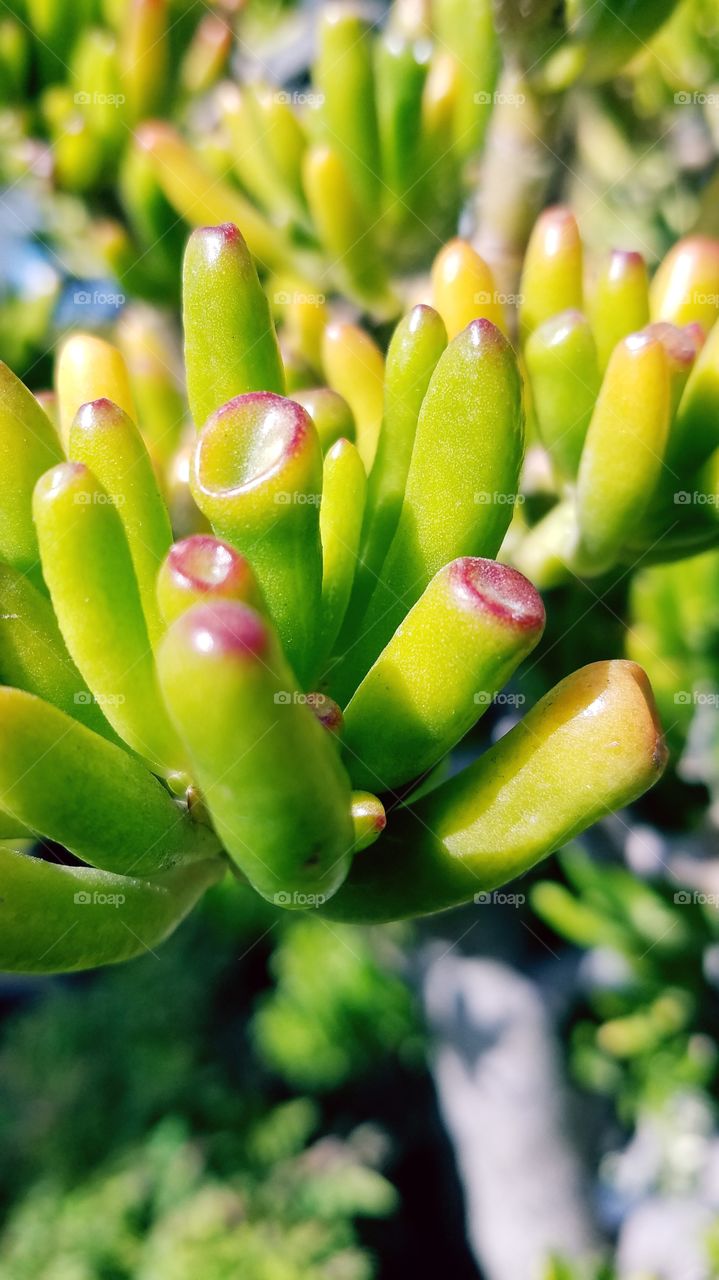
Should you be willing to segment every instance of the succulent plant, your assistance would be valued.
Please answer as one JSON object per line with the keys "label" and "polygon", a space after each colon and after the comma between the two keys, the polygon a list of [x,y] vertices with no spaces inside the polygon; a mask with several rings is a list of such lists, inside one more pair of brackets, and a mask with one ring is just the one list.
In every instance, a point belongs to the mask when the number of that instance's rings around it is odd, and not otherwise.
{"label": "succulent plant", "polygon": [[[712,893],[677,888],[677,880],[642,880],[621,865],[594,861],[576,846],[563,851],[560,863],[569,884],[539,880],[531,889],[531,902],[538,916],[559,936],[594,954],[594,964],[586,964],[582,1014],[572,1031],[572,1064],[579,1082],[590,1091],[615,1096],[619,1117],[625,1124],[665,1104],[668,1098],[689,1089],[710,1091],[717,1072],[716,1014],[709,957],[716,940],[716,910]],[[587,1002],[592,1016],[585,1017]]]}
{"label": "succulent plant", "polygon": [[[545,615],[539,594],[517,570],[493,561],[509,521],[523,449],[520,380],[512,347],[490,320],[475,320],[444,345],[440,316],[421,306],[400,323],[387,356],[385,412],[378,436],[356,421],[356,443],[335,439],[323,457],[320,432],[304,407],[286,397],[275,333],[249,250],[236,227],[225,225],[193,232],[185,257],[185,336],[188,395],[198,430],[191,460],[191,491],[213,529],[173,544],[170,520],[134,413],[129,376],[118,348],[80,333],[68,339],[57,360],[57,433],[45,410],[5,366],[2,370],[2,615],[0,625],[0,809],[3,815],[1,967],[60,971],[120,960],[156,944],[228,868],[265,898],[284,908],[312,907],[332,918],[373,921],[444,910],[519,874],[602,814],[637,797],[661,772],[665,755],[648,681],[633,662],[596,663],[569,676],[473,765],[443,783],[431,773],[476,721],[541,636]],[[37,836],[67,851],[58,865],[31,854]]]}
{"label": "succulent plant", "polygon": [[[631,0],[595,5],[586,0],[569,0],[556,4],[541,0],[493,0],[495,29],[502,60],[476,179],[472,185],[465,224],[470,227],[473,245],[494,265],[503,292],[515,292],[523,256],[535,219],[552,192],[571,190],[578,204],[586,193],[574,180],[576,139],[587,113],[587,101],[604,86],[611,90],[677,8],[677,0],[659,0],[654,4],[638,4]],[[602,213],[620,181],[617,164],[584,204],[590,216],[594,204]],[[602,157],[607,150],[600,129],[595,149]],[[635,117],[632,122],[635,134],[640,126]]]}
{"label": "succulent plant", "polygon": [[[285,89],[268,81],[223,81],[213,93],[200,129],[183,131],[161,119],[140,124],[128,160],[124,196],[134,229],[163,230],[154,218],[164,205],[167,229],[179,215],[192,225],[233,220],[241,226],[253,253],[267,270],[280,274],[274,291],[280,295],[297,288],[339,292],[377,317],[397,315],[401,307],[392,279],[426,264],[434,245],[455,229],[463,197],[466,162],[479,148],[490,112],[497,69],[497,51],[490,4],[481,0],[460,6],[443,0],[426,13],[395,3],[382,30],[351,6],[330,3],[320,8],[309,86]],[[117,269],[123,270],[124,251],[119,240],[111,247]]]}
{"label": "succulent plant", "polygon": [[716,400],[719,330],[714,327],[719,301],[719,241],[693,236],[678,242],[661,263],[651,282],[640,254],[616,250],[600,264],[588,286],[585,279],[581,238],[572,213],[560,207],[547,210],[537,222],[525,259],[520,290],[519,319],[532,419],[553,477],[547,486],[555,501],[534,525],[521,506],[504,554],[540,587],[554,586],[572,576],[593,577],[620,566],[679,559],[717,544],[719,533],[716,511],[718,447]]}
{"label": "succulent plant", "polygon": [[719,670],[716,663],[719,650],[719,618],[716,605],[719,580],[719,552],[710,551],[678,563],[652,566],[634,575],[630,589],[626,649],[632,658],[645,664],[650,674],[674,759],[679,762],[695,717],[702,717],[704,724],[691,763],[692,779],[706,783],[715,798],[719,784],[719,746],[713,726],[719,701]]}
{"label": "succulent plant", "polygon": [[[399,316],[416,271],[426,269],[434,246],[462,226],[474,229],[477,246],[499,270],[500,285],[507,291],[552,176],[560,146],[552,136],[567,88],[613,77],[672,11],[674,0],[651,6],[602,6],[601,19],[585,4],[524,6],[519,20],[517,6],[481,0],[436,0],[422,6],[395,1],[380,21],[371,22],[355,7],[331,2],[319,8],[310,70],[299,53],[290,80],[282,60],[252,66],[233,42],[247,24],[233,0],[217,2],[198,21],[196,10],[181,0],[137,0],[125,7],[92,1],[65,23],[62,4],[17,0],[0,27],[0,60],[8,109],[2,119],[4,171],[12,180],[32,174],[46,206],[58,189],[79,195],[83,240],[135,296],[174,299],[183,220],[194,226],[232,220],[240,225],[258,261],[272,274],[274,299],[308,291],[337,292],[378,320]],[[70,250],[79,237],[68,235],[65,215],[49,213],[49,236]],[[20,111],[30,77],[41,89],[38,112]]]}
{"label": "succulent plant", "polygon": [[[189,97],[209,87],[225,69],[233,41],[233,0],[203,6],[200,11],[186,0],[133,0],[125,5],[114,0],[88,0],[70,10],[59,0],[8,0],[0,24],[0,100],[7,116],[20,115],[27,135],[49,146],[54,180],[60,188],[87,193],[108,186],[134,125],[151,113],[169,114]],[[3,158],[3,170],[11,172],[29,159],[27,143],[14,154],[12,145]]]}
{"label": "succulent plant", "polygon": [[[72,244],[62,217],[53,215],[57,192],[77,195],[87,242],[134,296],[174,298],[175,264],[184,232],[176,213],[193,225],[232,220],[240,223],[257,260],[273,270],[299,272],[307,287],[341,290],[377,314],[399,313],[388,276],[426,262],[432,245],[455,229],[463,196],[466,162],[479,148],[491,107],[498,58],[490,3],[480,0],[459,6],[452,0],[438,0],[429,12],[396,3],[379,24],[344,4],[325,4],[318,9],[316,37],[290,61],[266,55],[258,60],[235,35],[253,29],[253,18],[233,0],[197,7],[184,0],[134,0],[128,5],[89,0],[69,16],[58,1],[12,0],[0,23],[1,176],[13,182],[31,177],[50,218],[49,236],[65,248]],[[311,44],[317,44],[309,85],[304,81]],[[38,107],[28,107],[30,85]]]}
{"label": "succulent plant", "polygon": [[[146,177],[129,196],[139,214],[134,225],[149,221],[140,210],[143,198],[159,206],[155,184],[175,211],[191,224],[232,219],[243,227],[254,252],[270,271],[301,278],[305,287],[340,292],[377,319],[398,314],[414,271],[426,269],[434,245],[463,226],[497,272],[502,290],[512,292],[527,239],[556,170],[567,113],[561,110],[569,88],[603,83],[615,76],[664,22],[677,3],[601,5],[599,14],[584,2],[563,5],[496,3],[486,0],[436,0],[421,6],[394,1],[383,24],[371,24],[356,8],[331,2],[321,7],[308,87],[284,89],[267,82],[222,82],[210,96],[212,106],[198,128],[181,129],[147,121],[137,129],[133,165]],[[114,246],[116,267],[123,263],[119,240]]]}
{"label": "succulent plant", "polygon": [[717,149],[715,84],[719,57],[719,27],[712,0],[681,0],[668,20],[622,70],[620,77],[574,97],[572,125],[574,148],[572,174],[562,195],[580,217],[584,231],[594,245],[609,247],[628,238],[657,257],[678,237],[694,230],[717,234],[715,173]]}

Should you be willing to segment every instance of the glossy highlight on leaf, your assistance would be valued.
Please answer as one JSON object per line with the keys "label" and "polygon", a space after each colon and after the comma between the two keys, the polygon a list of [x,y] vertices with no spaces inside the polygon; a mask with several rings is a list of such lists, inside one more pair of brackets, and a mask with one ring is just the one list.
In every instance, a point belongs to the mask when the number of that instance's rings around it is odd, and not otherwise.
{"label": "glossy highlight on leaf", "polygon": [[213,414],[200,434],[195,452],[191,481],[196,503],[212,524],[214,531],[249,559],[288,657],[300,676],[305,676],[314,658],[322,573],[319,528],[319,506],[322,483],[322,459],[318,435],[309,416],[297,403],[267,392],[235,397]]}

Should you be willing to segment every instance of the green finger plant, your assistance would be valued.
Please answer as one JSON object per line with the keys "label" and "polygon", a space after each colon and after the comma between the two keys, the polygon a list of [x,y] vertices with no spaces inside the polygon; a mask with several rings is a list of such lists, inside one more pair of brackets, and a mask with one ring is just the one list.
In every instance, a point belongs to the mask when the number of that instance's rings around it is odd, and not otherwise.
{"label": "green finger plant", "polygon": [[719,617],[717,613],[717,589],[719,585],[719,553],[715,549],[676,563],[651,566],[634,575],[630,586],[626,641],[626,651],[631,658],[645,665],[651,677],[674,760],[679,764],[693,725],[697,726],[696,749],[691,752],[691,775],[694,781],[704,781],[714,799],[719,785],[719,746],[714,725],[719,697]]}
{"label": "green finger plant", "polygon": [[[555,169],[562,104],[571,88],[610,82],[670,15],[678,0],[638,6],[633,2],[597,7],[569,0],[564,4],[529,3],[523,6],[489,0],[436,0],[422,5],[394,2],[382,22],[371,22],[358,6],[331,0],[319,7],[313,56],[306,88],[288,90],[260,79],[242,83],[227,79],[215,87],[197,126],[141,121],[125,169],[143,180],[125,182],[125,201],[133,227],[152,225],[157,236],[163,230],[156,220],[165,204],[192,225],[230,220],[242,224],[253,252],[271,272],[299,271],[307,287],[340,293],[376,319],[396,318],[414,272],[426,269],[435,244],[453,234],[460,223],[472,227],[477,246],[498,269],[503,289],[515,291],[514,271]],[[113,250],[120,270],[124,253],[118,241]],[[164,227],[172,233],[166,207]]]}
{"label": "green finger plant", "polygon": [[205,116],[202,135],[150,120],[140,124],[127,163],[148,176],[142,191],[133,183],[126,196],[142,218],[143,204],[165,202],[190,225],[231,220],[239,222],[256,257],[272,272],[298,271],[308,288],[338,291],[377,318],[398,315],[401,305],[394,286],[397,278],[426,264],[433,245],[455,229],[464,196],[468,160],[480,148],[491,106],[497,71],[497,48],[490,5],[484,0],[471,0],[461,34],[450,3],[443,1],[422,9],[394,3],[384,24],[371,23],[354,4],[326,3],[318,11],[315,54],[306,89],[289,91],[264,81],[223,81],[210,96],[210,137]]}
{"label": "green finger plant", "polygon": [[0,97],[6,110],[30,115],[29,126],[50,143],[56,180],[63,189],[85,192],[104,185],[125,144],[133,124],[153,113],[169,113],[214,83],[224,71],[233,41],[232,5],[215,2],[198,13],[182,0],[132,0],[125,4],[88,0],[80,7],[68,7],[59,0],[11,0],[4,10],[0,49]]}
{"label": "green finger plant", "polygon": [[[463,200],[469,162],[480,146],[491,107],[498,53],[488,0],[472,0],[462,32],[446,0],[413,13],[402,3],[393,4],[381,25],[343,2],[318,6],[315,55],[306,88],[294,87],[305,67],[299,62],[291,89],[250,72],[245,81],[234,77],[237,36],[252,44],[252,15],[232,0],[218,0],[198,8],[182,0],[132,0],[126,4],[87,0],[79,11],[65,14],[62,0],[10,0],[0,26],[0,104],[5,110],[0,176],[13,181],[32,168],[37,191],[49,208],[72,208],[98,254],[133,296],[177,298],[176,259],[184,233],[180,219],[192,224],[239,222],[255,257],[271,272],[295,271],[316,289],[338,289],[377,316],[400,312],[391,278],[425,263],[434,243],[455,229]],[[53,218],[57,236],[72,244],[63,219]]]}
{"label": "green finger plant", "polygon": [[586,269],[577,224],[567,208],[548,209],[536,224],[524,262],[518,314],[532,423],[552,477],[553,502],[536,523],[519,507],[505,554],[542,589],[576,577],[593,577],[622,566],[683,558],[719,542],[717,512],[719,329],[715,325],[719,292],[719,242],[699,235],[679,241],[660,264],[651,282],[641,254],[618,250]]}
{"label": "green finger plant", "polygon": [[[132,379],[119,349],[74,334],[57,359],[58,435],[41,405],[4,369],[8,412],[0,417],[0,444],[24,481],[2,489],[7,535],[0,572],[0,968],[62,971],[123,960],[159,943],[210,886],[228,873],[279,908],[312,908],[335,920],[378,921],[446,910],[519,874],[605,813],[638,797],[660,774],[666,757],[648,680],[633,661],[598,662],[570,675],[470,766],[443,782],[437,768],[487,710],[542,635],[545,611],[537,591],[518,570],[493,560],[509,524],[523,450],[523,411],[517,360],[507,339],[489,319],[473,320],[450,337],[436,310],[421,304],[399,323],[385,363],[369,338],[349,323],[327,337],[328,357],[348,396],[320,387],[301,404],[286,396],[274,329],[250,255],[237,227],[222,225],[193,232],[185,261],[185,357],[191,412],[187,481],[208,527],[176,540],[147,444],[133,417]],[[362,373],[368,349],[383,395]],[[354,427],[355,442],[336,433],[338,420]]]}
{"label": "green finger plant", "polygon": [[[524,253],[535,220],[553,187],[571,188],[571,198],[586,207],[588,219],[596,207],[597,238],[603,243],[601,222],[608,222],[613,190],[628,177],[634,180],[633,199],[656,200],[656,183],[635,175],[643,156],[615,156],[605,136],[618,128],[613,118],[627,115],[624,74],[647,51],[648,43],[681,6],[677,0],[658,0],[647,4],[629,0],[594,3],[590,0],[566,0],[552,5],[543,0],[494,0],[492,7],[501,61],[496,90],[486,96],[493,101],[477,178],[471,194],[473,243],[497,270],[503,289],[515,293]],[[588,150],[603,178],[591,187],[586,179],[575,181],[574,156],[570,172],[556,162],[564,150],[569,129],[575,146]],[[634,140],[641,138],[647,104],[637,102],[627,130]],[[604,90],[622,101],[601,112],[596,108],[597,96]],[[450,0],[460,38],[464,27],[463,4]],[[623,231],[634,212],[624,206],[616,225]],[[617,94],[616,79],[621,73],[623,85]]]}
{"label": "green finger plant", "polygon": [[555,166],[561,101],[574,86],[610,83],[668,17],[677,0],[637,6],[636,2],[600,6],[600,17],[585,3],[524,4],[520,21],[516,5],[488,0],[437,0],[424,4],[391,3],[380,21],[370,21],[360,7],[333,0],[318,7],[312,64],[297,63],[291,87],[249,70],[244,81],[234,78],[240,51],[252,45],[252,15],[232,0],[197,7],[182,0],[134,0],[126,4],[88,0],[68,15],[62,0],[10,0],[0,28],[0,104],[7,106],[0,174],[13,180],[30,170],[45,205],[75,212],[71,220],[52,215],[53,233],[66,247],[79,239],[64,224],[77,218],[99,257],[133,296],[177,300],[176,262],[186,223],[193,226],[230,221],[239,223],[256,258],[275,278],[271,292],[279,307],[290,275],[294,290],[337,291],[376,319],[398,318],[415,272],[426,269],[434,247],[462,226],[474,226],[474,238],[508,287],[507,257],[518,263]]}

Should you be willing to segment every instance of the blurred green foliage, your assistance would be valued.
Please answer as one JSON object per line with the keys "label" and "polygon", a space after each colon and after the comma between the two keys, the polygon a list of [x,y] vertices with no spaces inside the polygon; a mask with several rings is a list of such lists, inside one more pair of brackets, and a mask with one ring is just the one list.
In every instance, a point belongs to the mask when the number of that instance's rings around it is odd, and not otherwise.
{"label": "blurred green foliage", "polygon": [[318,1091],[334,1088],[375,1068],[389,1045],[410,1062],[419,1060],[420,1046],[409,990],[402,981],[377,965],[377,949],[387,955],[391,947],[391,935],[376,929],[372,935],[310,919],[300,919],[274,953],[270,964],[277,984],[261,1001],[251,1024],[254,1040],[263,1059],[293,1087]]}
{"label": "blurred green foliage", "polygon": [[[373,1257],[357,1243],[354,1219],[387,1216],[397,1207],[397,1192],[379,1170],[387,1142],[380,1130],[353,1115],[340,1137],[328,1131],[319,1102],[304,1096],[285,1096],[274,1073],[312,1088],[358,1081],[369,1072],[383,1074],[394,1055],[416,1060],[417,1028],[409,994],[389,967],[395,960],[387,945],[358,930],[331,930],[321,921],[280,921],[272,908],[250,905],[249,896],[230,883],[211,894],[207,907],[158,954],[90,978],[49,984],[33,1004],[9,1016],[0,1047],[0,1131],[0,1198],[5,1211],[0,1243],[0,1280],[224,1280],[368,1280],[374,1273]],[[250,1031],[247,1020],[256,991],[267,983],[267,961],[279,975],[278,988],[265,994]]]}
{"label": "blurred green foliage", "polygon": [[645,667],[652,683],[665,732],[676,766],[684,750],[693,721],[703,708],[709,708],[709,716],[703,713],[708,733],[704,734],[702,758],[695,761],[694,770],[714,795],[719,785],[719,742],[714,724],[719,694],[719,559],[717,552],[711,551],[681,562],[646,568],[633,576],[629,597],[630,621],[626,645],[628,654]]}
{"label": "blurred green foliage", "polygon": [[566,193],[582,220],[583,230],[594,245],[636,247],[651,257],[659,257],[676,237],[692,229],[717,234],[716,163],[719,141],[716,86],[719,69],[719,13],[713,0],[682,0],[667,21],[611,83],[578,96],[572,121],[574,152]]}
{"label": "blurred green foliage", "polygon": [[[393,1211],[395,1191],[381,1175],[367,1166],[350,1142],[307,1143],[316,1118],[310,1101],[298,1099],[268,1112],[264,1123],[283,1133],[286,1152],[268,1163],[257,1160],[227,1178],[218,1177],[209,1164],[202,1147],[178,1119],[164,1122],[116,1161],[110,1161],[64,1194],[48,1179],[35,1184],[10,1217],[4,1237],[0,1274],[3,1280],[100,1280],[191,1280],[200,1275],[211,1280],[227,1280],[243,1273],[259,1280],[365,1280],[374,1273],[371,1258],[356,1246],[351,1220],[355,1216],[380,1216]],[[262,1125],[245,1135],[256,1154],[262,1138]]]}
{"label": "blurred green foliage", "polygon": [[[549,1262],[540,1280],[616,1280],[616,1273],[611,1265],[605,1262],[577,1264],[557,1256]],[[651,1280],[648,1276],[642,1280]]]}
{"label": "blurred green foliage", "polygon": [[532,907],[556,934],[606,959],[586,985],[587,1008],[580,1009],[571,1032],[570,1057],[576,1079],[587,1090],[614,1097],[621,1121],[630,1126],[643,1109],[661,1107],[675,1092],[688,1089],[712,1092],[719,1065],[719,1008],[713,975],[716,967],[719,920],[713,895],[686,890],[665,881],[644,882],[622,867],[595,861],[575,847],[560,856],[568,884],[540,880],[531,891]]}

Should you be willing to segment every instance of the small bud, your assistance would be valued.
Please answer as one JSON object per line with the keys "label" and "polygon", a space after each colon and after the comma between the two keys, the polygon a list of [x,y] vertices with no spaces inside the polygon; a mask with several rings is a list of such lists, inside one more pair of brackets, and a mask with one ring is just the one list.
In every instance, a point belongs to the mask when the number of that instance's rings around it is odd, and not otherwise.
{"label": "small bud", "polygon": [[215,532],[249,559],[288,657],[301,679],[311,670],[315,655],[322,570],[319,537],[319,507],[322,483],[322,459],[318,435],[310,418],[299,404],[266,391],[236,397],[211,415],[197,441],[191,483],[196,503],[211,522]]}
{"label": "small bud", "polygon": [[385,810],[381,800],[370,792],[362,791],[353,791],[351,810],[354,829],[353,853],[358,853],[369,847],[377,841],[386,827],[387,821]]}
{"label": "small bud", "polygon": [[75,333],[62,344],[57,360],[55,375],[62,439],[68,445],[71,427],[80,406],[94,400],[105,399],[120,407],[134,423],[137,418],[127,367],[119,349],[93,334]]}

